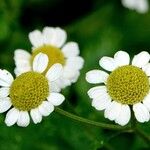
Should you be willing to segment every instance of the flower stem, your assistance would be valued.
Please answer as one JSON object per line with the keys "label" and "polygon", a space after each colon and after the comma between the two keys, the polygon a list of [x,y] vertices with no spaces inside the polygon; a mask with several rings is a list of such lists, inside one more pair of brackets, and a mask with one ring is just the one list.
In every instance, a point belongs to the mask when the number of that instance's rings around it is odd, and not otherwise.
{"label": "flower stem", "polygon": [[131,129],[135,130],[134,129],[136,128],[136,123],[137,123],[135,118],[134,113],[131,107]]}
{"label": "flower stem", "polygon": [[79,122],[85,123],[85,124],[94,126],[106,129],[117,130],[127,130],[130,128],[126,127],[122,127],[118,125],[116,125],[104,123],[94,121],[81,117],[80,117],[69,112],[63,110],[57,107],[55,110],[56,112],[62,115],[72,119]]}

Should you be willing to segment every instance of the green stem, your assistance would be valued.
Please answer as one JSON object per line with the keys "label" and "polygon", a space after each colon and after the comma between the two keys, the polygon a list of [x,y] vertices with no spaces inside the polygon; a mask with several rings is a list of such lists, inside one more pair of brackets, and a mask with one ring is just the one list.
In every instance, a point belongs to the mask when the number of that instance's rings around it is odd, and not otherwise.
{"label": "green stem", "polygon": [[137,124],[136,119],[136,117],[135,119],[134,113],[131,107],[131,129],[135,130],[134,129],[136,128],[136,122]]}
{"label": "green stem", "polygon": [[55,111],[60,114],[67,117],[79,122],[85,123],[85,124],[94,126],[106,129],[117,130],[127,130],[130,128],[126,127],[122,127],[118,125],[116,125],[104,123],[94,121],[81,117],[78,116],[63,110],[59,108],[56,108]]}

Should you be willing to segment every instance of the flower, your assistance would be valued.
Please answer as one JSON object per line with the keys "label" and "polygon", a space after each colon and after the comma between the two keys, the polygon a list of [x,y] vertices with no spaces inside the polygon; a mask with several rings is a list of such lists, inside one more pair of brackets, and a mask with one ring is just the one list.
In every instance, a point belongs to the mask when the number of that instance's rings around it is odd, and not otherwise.
{"label": "flower", "polygon": [[80,51],[79,50],[78,44],[75,42],[69,42],[65,44],[65,43],[67,36],[65,31],[60,28],[56,27],[57,28],[49,27],[45,27],[41,33],[39,30],[32,31],[34,32],[29,33],[29,39],[33,46],[32,49],[32,54],[28,53],[28,52],[21,49],[17,49],[15,52],[14,60],[15,60],[16,67],[15,71],[16,75],[19,75],[24,72],[32,70],[32,65],[34,57],[41,52],[45,54],[49,57],[49,61],[48,66],[46,70],[47,71],[53,64],[58,63],[62,64],[63,68],[63,73],[61,77],[51,85],[55,91],[59,91],[67,86],[71,85],[71,83],[75,83],[77,80],[80,74],[80,70],[83,66],[84,62],[83,58],[79,56]]}
{"label": "flower", "polygon": [[127,52],[122,51],[118,51],[114,56],[114,58],[106,57],[102,57],[99,62],[100,66],[111,73],[109,74],[104,71],[100,70],[93,70],[86,73],[86,80],[90,83],[97,84],[101,85],[91,88],[88,92],[88,96],[92,99],[92,106],[99,110],[105,110],[104,113],[105,118],[107,118],[123,126],[129,122],[131,115],[131,110],[133,111],[136,119],[141,123],[149,121],[150,117],[150,93],[149,89],[150,63],[148,63],[150,59],[149,53],[144,51],[134,56],[131,65],[130,62],[130,58]]}
{"label": "flower", "polygon": [[132,9],[130,10],[135,10],[139,13],[144,13],[148,12],[149,8],[148,0],[120,0],[122,1],[122,5],[127,8]]}
{"label": "flower", "polygon": [[40,123],[42,120],[42,116],[47,116],[54,111],[54,106],[57,106],[61,104],[64,100],[65,99],[63,95],[59,93],[51,91],[51,83],[58,79],[61,75],[62,69],[62,65],[60,64],[55,64],[47,71],[46,75],[41,74],[46,68],[48,64],[48,58],[46,54],[40,53],[34,58],[33,65],[33,71],[31,71],[24,73],[20,75],[14,80],[13,76],[6,70],[0,70],[0,87],[1,85],[0,92],[0,113],[2,113],[8,110],[9,110],[6,115],[5,122],[7,126],[13,126],[16,122],[18,126],[25,127],[29,125],[30,121],[29,112],[30,114],[32,119],[35,124]]}

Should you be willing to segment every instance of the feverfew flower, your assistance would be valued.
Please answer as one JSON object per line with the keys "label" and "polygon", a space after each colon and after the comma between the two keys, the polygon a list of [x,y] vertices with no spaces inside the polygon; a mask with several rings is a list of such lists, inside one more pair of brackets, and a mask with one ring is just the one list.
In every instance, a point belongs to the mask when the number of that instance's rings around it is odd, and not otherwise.
{"label": "feverfew flower", "polygon": [[133,109],[135,117],[141,123],[149,121],[150,117],[150,93],[149,89],[150,85],[149,83],[150,69],[150,63],[148,63],[150,59],[149,53],[144,51],[134,56],[134,57],[130,65],[130,58],[127,52],[122,51],[118,51],[114,56],[114,58],[106,57],[102,57],[99,62],[100,66],[106,70],[112,73],[107,73],[101,70],[95,70],[89,71],[86,75],[86,80],[90,83],[97,84],[101,85],[91,88],[88,92],[88,96],[92,99],[92,106],[99,110],[105,110],[104,113],[105,118],[107,118],[123,126],[129,122],[131,115],[131,109]]}
{"label": "feverfew flower", "polygon": [[132,9],[130,10],[135,10],[139,13],[144,13],[148,12],[149,8],[148,0],[120,0],[122,1],[122,5],[127,8]]}
{"label": "feverfew flower", "polygon": [[26,51],[19,49],[15,51],[15,56],[14,56],[16,67],[15,71],[16,75],[20,75],[22,73],[32,70],[32,65],[34,57],[41,52],[47,55],[49,59],[48,67],[47,68],[45,72],[50,68],[53,64],[58,63],[62,64],[63,68],[63,72],[61,77],[51,85],[53,87],[54,91],[59,91],[72,83],[76,82],[80,74],[80,70],[83,66],[84,62],[83,58],[79,56],[80,51],[79,50],[78,44],[75,42],[69,42],[65,44],[65,43],[67,36],[66,32],[60,28],[56,27],[57,28],[49,27],[45,27],[41,33],[39,30],[32,31],[34,32],[29,33],[29,37],[30,41],[32,44],[32,54],[31,54]]}
{"label": "feverfew flower", "polygon": [[48,58],[46,54],[38,53],[40,54],[36,55],[33,61],[33,71],[31,71],[24,73],[19,76],[14,80],[13,77],[8,71],[4,70],[0,70],[0,87],[1,85],[0,92],[0,113],[7,112],[5,111],[9,110],[6,115],[5,122],[7,126],[13,126],[16,122],[18,126],[25,127],[29,125],[30,121],[29,112],[32,119],[35,124],[40,123],[42,120],[42,116],[47,116],[54,111],[54,106],[58,106],[59,105],[64,101],[64,97],[62,94],[54,92],[51,91],[51,83],[58,79],[61,75],[62,71],[62,65],[60,64],[56,64],[52,65],[45,75],[41,74],[46,70],[48,63]]}

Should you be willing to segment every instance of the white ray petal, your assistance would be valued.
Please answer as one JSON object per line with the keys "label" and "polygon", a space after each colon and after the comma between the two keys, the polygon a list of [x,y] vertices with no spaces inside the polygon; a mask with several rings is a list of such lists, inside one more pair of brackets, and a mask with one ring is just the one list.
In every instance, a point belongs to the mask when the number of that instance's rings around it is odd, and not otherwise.
{"label": "white ray petal", "polygon": [[38,109],[39,108],[34,108],[36,109],[32,109],[30,112],[30,114],[34,123],[36,124],[41,122],[42,120],[42,116]]}
{"label": "white ray petal", "polygon": [[38,30],[34,30],[34,31],[29,33],[29,37],[30,41],[35,48],[42,46],[44,44],[43,40],[43,36],[41,32]]}
{"label": "white ray petal", "polygon": [[45,44],[51,45],[55,34],[55,28],[51,27],[45,27],[43,30],[43,39]]}
{"label": "white ray petal", "polygon": [[150,63],[147,63],[146,65],[142,67],[142,70],[147,74],[145,75],[150,76]]}
{"label": "white ray petal", "polygon": [[148,110],[145,105],[141,103],[138,103],[133,105],[133,109],[135,116],[137,120],[138,121],[142,123],[147,122],[148,122],[150,118],[150,115]]}
{"label": "white ray petal", "polygon": [[118,116],[115,120],[115,122],[122,126],[126,125],[129,121],[131,117],[131,113],[130,109],[128,105],[121,105],[121,108]]}
{"label": "white ray petal", "polygon": [[145,106],[149,111],[150,113],[150,93],[144,98],[143,103]]}
{"label": "white ray petal", "polygon": [[66,58],[78,56],[79,54],[80,53],[78,44],[75,42],[69,42],[67,43],[66,43],[62,49],[62,51],[64,54]]}
{"label": "white ray petal", "polygon": [[87,92],[89,97],[93,99],[98,97],[102,95],[107,95],[107,91],[106,86],[98,86],[94,87],[88,90],[88,92]]}
{"label": "white ray petal", "polygon": [[61,77],[63,69],[62,65],[57,63],[58,64],[55,64],[52,66],[51,67],[46,74],[46,76],[50,82],[54,81]]}
{"label": "white ray petal", "polygon": [[9,87],[10,87],[12,83],[14,80],[12,75],[6,70],[1,70],[0,68],[0,86]]}
{"label": "white ray petal", "polygon": [[147,0],[137,0],[136,3],[136,8],[137,12],[141,13],[145,13],[148,12],[149,8],[149,5]]}
{"label": "white ray petal", "polygon": [[11,105],[11,101],[9,97],[5,97],[7,98],[0,99],[0,113],[2,113],[6,111],[10,108],[12,104]]}
{"label": "white ray petal", "polygon": [[48,56],[46,54],[40,53],[37,55],[36,55],[33,61],[33,70],[40,73],[44,72],[47,67],[48,63],[49,59],[48,61]]}
{"label": "white ray petal", "polygon": [[45,27],[43,30],[43,36],[45,44],[49,44],[59,48],[64,44],[67,38],[67,36],[66,32],[62,29],[58,27],[54,28],[50,27]]}
{"label": "white ray petal", "polygon": [[113,120],[115,120],[119,115],[119,113],[121,109],[121,104],[115,101],[111,102],[111,103],[105,110],[104,114],[105,118],[107,118],[112,121]]}
{"label": "white ray petal", "polygon": [[30,122],[30,119],[29,115],[27,111],[20,111],[19,116],[17,121],[17,125],[23,127],[27,127],[28,126]]}
{"label": "white ray petal", "polygon": [[63,103],[63,102],[65,99],[65,98],[62,94],[53,92],[54,93],[50,93],[49,97],[47,98],[49,102],[51,102],[54,106],[58,106]]}
{"label": "white ray petal", "polygon": [[4,98],[8,96],[9,94],[9,92],[10,88],[6,87],[2,87],[4,88],[0,88],[0,98]]}
{"label": "white ray petal", "polygon": [[108,71],[111,71],[115,70],[118,66],[116,64],[114,59],[113,58],[104,56],[104,57],[101,58],[99,62],[99,65],[103,68]]}
{"label": "white ray petal", "polygon": [[47,101],[43,101],[41,105],[39,107],[39,111],[41,114],[41,115],[45,116],[49,116],[51,112],[52,113],[54,111],[54,107],[51,103]]}
{"label": "white ray petal", "polygon": [[115,53],[114,58],[116,65],[119,66],[129,65],[130,62],[130,58],[128,53],[123,51],[117,51],[119,52]]}
{"label": "white ray petal", "polygon": [[66,60],[66,67],[70,68],[72,70],[79,70],[83,68],[84,63],[84,59],[82,57],[78,56],[79,57],[71,57]]}
{"label": "white ray petal", "polygon": [[53,45],[60,48],[65,42],[67,38],[67,34],[66,34],[65,30],[62,29],[58,27],[56,29],[55,27],[55,32],[52,42]]}
{"label": "white ray petal", "polygon": [[100,70],[95,70],[97,69],[93,70],[92,70],[86,73],[86,78],[87,82],[95,84],[98,83],[106,83],[107,79],[109,75],[105,72]]}
{"label": "white ray petal", "polygon": [[11,111],[10,109],[6,115],[5,122],[7,126],[11,126],[15,124],[17,122],[19,115],[19,110],[15,109],[17,108],[12,108]]}
{"label": "white ray petal", "polygon": [[134,56],[132,63],[132,65],[136,66],[140,68],[144,67],[149,61],[150,60],[150,56],[148,52],[144,51],[142,51],[142,52]]}
{"label": "white ray petal", "polygon": [[105,94],[104,95],[100,95],[102,96],[96,98],[92,100],[92,106],[96,108],[98,110],[103,110],[110,106],[111,104],[111,97],[110,99],[109,95]]}

